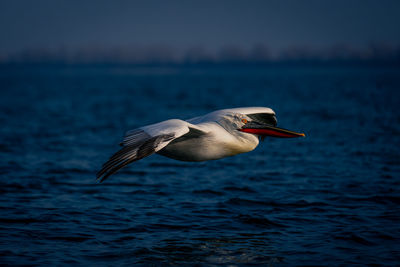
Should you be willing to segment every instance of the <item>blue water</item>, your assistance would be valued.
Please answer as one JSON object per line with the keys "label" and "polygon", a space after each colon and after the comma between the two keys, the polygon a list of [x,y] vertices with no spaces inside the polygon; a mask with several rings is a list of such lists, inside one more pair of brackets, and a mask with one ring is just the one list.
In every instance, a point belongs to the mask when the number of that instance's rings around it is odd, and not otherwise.
{"label": "blue water", "polygon": [[[0,67],[0,263],[12,265],[96,265],[237,266],[262,265],[279,266],[398,265],[400,260],[400,69],[380,67],[304,67],[300,66],[180,68],[176,67],[140,68],[101,66],[20,66]],[[266,139],[255,151],[222,160],[199,163],[185,163],[155,155],[132,164],[101,184],[95,182],[95,174],[112,153],[118,149],[118,144],[126,130],[172,118],[191,118],[217,109],[242,106],[267,106],[276,110],[279,126],[306,133],[306,138],[286,139]]]}

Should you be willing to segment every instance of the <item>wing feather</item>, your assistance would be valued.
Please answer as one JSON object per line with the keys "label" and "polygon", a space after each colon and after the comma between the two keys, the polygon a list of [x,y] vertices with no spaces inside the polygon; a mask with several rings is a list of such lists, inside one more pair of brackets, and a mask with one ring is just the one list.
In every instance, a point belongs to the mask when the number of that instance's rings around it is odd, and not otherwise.
{"label": "wing feather", "polygon": [[114,154],[103,166],[101,170],[97,174],[97,179],[101,182],[103,181],[123,167],[133,162],[141,159],[155,153],[158,149],[161,143],[169,142],[174,139],[175,135],[173,134],[166,134],[157,136],[148,139],[143,142],[138,146],[136,142],[134,145],[125,146],[119,151]]}
{"label": "wing feather", "polygon": [[176,120],[174,119],[132,130],[127,132],[123,140],[120,144],[123,147],[109,158],[108,162],[104,163],[101,169],[97,174],[97,179],[101,182],[125,166],[133,162],[141,159],[157,152],[166,146],[175,139],[189,133],[189,126],[192,131],[194,126],[187,122],[180,120]]}
{"label": "wing feather", "polygon": [[120,144],[120,145],[124,146],[133,145],[136,143],[140,142],[143,140],[145,140],[151,138],[151,136],[142,129],[138,128],[140,129],[136,129],[128,131],[125,136],[123,140]]}

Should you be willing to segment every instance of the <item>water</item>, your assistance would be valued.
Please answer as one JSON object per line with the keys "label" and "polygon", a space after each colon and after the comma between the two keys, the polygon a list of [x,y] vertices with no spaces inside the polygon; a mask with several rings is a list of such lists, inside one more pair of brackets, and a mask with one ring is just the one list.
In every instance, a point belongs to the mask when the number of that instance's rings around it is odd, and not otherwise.
{"label": "water", "polygon": [[[236,67],[184,68],[164,68],[24,66],[0,68],[0,159],[0,263],[14,265],[107,265],[238,266],[259,265],[280,266],[397,265],[400,261],[400,156],[400,70],[388,68],[292,67],[244,68]],[[131,165],[101,184],[95,183],[95,174],[105,160],[116,150],[124,132],[133,128],[171,118],[189,118],[218,109],[242,106],[267,106],[276,110],[279,126],[307,133],[307,138],[265,140],[255,151],[230,158],[202,163],[185,163],[154,155]]]}

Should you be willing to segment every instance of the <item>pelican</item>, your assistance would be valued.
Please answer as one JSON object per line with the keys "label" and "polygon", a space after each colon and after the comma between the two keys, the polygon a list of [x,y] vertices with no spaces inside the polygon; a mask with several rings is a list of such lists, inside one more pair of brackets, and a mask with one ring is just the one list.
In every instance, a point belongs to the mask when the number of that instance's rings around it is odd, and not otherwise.
{"label": "pelican", "polygon": [[259,143],[259,139],[263,140],[267,136],[286,138],[298,137],[305,136],[304,133],[299,133],[276,127],[277,123],[275,113],[272,109],[264,107],[244,107],[242,108],[237,108],[218,110],[207,114],[203,116],[193,118],[188,120],[172,119],[128,131],[120,144],[122,148],[112,156],[107,162],[103,164],[102,168],[97,174],[97,179],[101,182],[125,166],[135,161],[142,159],[155,153],[177,160],[195,162],[219,159],[251,151],[255,149]]}

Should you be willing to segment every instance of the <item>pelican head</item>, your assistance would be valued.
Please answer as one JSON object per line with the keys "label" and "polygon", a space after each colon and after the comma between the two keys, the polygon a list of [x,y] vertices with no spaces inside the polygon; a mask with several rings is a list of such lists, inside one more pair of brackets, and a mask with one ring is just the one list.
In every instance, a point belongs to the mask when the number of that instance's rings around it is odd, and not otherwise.
{"label": "pelican head", "polygon": [[242,122],[245,124],[241,127],[237,129],[242,132],[258,135],[263,138],[267,136],[286,138],[303,137],[306,135],[303,133],[299,133],[282,128],[277,127],[277,120],[275,114],[261,113],[255,114],[249,114],[246,116],[250,118],[250,121],[243,117]]}
{"label": "pelican head", "polygon": [[262,139],[268,136],[274,137],[285,138],[303,137],[306,135],[303,133],[299,133],[282,128],[277,127],[277,119],[274,111],[268,108],[239,108],[237,109],[227,110],[227,113],[223,115],[221,120],[218,121],[225,129],[234,130],[234,129],[244,133],[255,135],[262,138]]}

